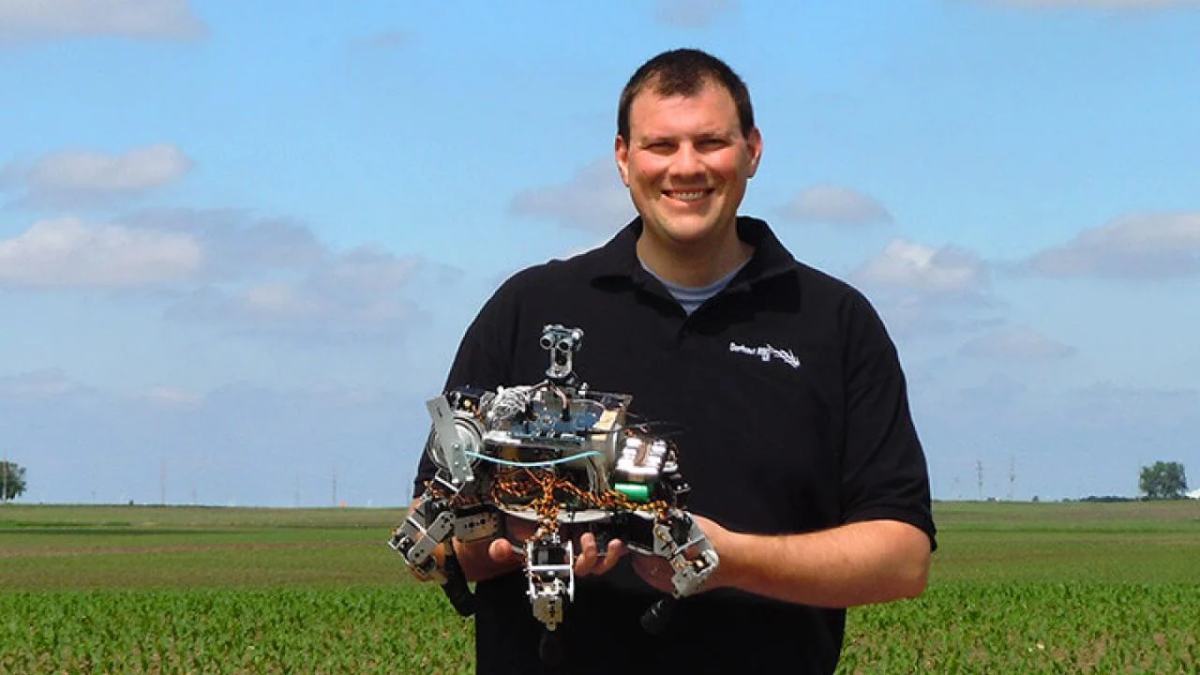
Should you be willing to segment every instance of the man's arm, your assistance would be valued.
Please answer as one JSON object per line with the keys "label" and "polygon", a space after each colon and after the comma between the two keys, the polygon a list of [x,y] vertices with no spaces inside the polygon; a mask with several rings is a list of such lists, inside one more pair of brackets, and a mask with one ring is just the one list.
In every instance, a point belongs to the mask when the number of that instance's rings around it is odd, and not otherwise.
{"label": "man's arm", "polygon": [[[853,523],[817,532],[791,535],[757,535],[732,532],[705,518],[695,516],[720,557],[720,564],[705,588],[734,588],[782,601],[823,607],[840,608],[918,596],[925,590],[930,562],[931,546],[929,536],[917,527],[896,520],[874,520]],[[670,571],[662,560],[638,555],[634,566],[645,581],[665,592],[671,592]]]}

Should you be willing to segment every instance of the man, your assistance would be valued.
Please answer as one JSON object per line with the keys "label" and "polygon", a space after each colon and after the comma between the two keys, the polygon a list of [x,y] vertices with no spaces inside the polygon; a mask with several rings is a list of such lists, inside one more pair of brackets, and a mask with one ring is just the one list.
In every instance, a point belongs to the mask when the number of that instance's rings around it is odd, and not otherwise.
{"label": "man", "polygon": [[[601,557],[590,534],[580,538],[576,571],[582,578],[561,628],[566,663],[555,670],[538,661],[539,624],[531,615],[518,555],[507,539],[455,547],[463,568],[477,584],[476,654],[478,672],[653,672],[686,674],[784,667],[785,672],[830,673],[836,668],[848,606],[917,596],[925,587],[934,536],[926,463],[911,421],[903,377],[894,347],[870,304],[849,286],[795,261],[762,221],[736,215],[749,180],[757,171],[763,148],[745,85],[725,63],[696,49],[660,53],[635,72],[620,98],[615,159],[639,216],[603,247],[565,261],[554,261],[519,272],[492,296],[463,339],[446,385],[487,388],[540,381],[547,358],[537,342],[543,325],[555,323],[583,328],[587,343],[576,359],[576,372],[594,390],[632,393],[632,412],[644,419],[680,425],[681,470],[692,486],[689,505],[721,559],[701,594],[681,600],[663,634],[643,632],[638,619],[652,602],[672,590],[664,560],[629,553],[618,541]],[[418,491],[435,471],[426,457],[417,476]]]}

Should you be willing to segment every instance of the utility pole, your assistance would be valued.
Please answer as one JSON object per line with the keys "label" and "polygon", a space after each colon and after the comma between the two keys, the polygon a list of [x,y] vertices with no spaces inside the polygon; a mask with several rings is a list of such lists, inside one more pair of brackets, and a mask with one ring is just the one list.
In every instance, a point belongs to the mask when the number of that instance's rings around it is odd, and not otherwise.
{"label": "utility pole", "polygon": [[337,498],[337,479],[338,481],[337,465],[335,464],[333,469],[332,486],[332,506],[336,507],[338,503]]}
{"label": "utility pole", "polygon": [[166,473],[166,467],[165,458],[160,458],[160,505],[165,506],[165,495]]}
{"label": "utility pole", "polygon": [[0,503],[6,503],[8,499],[8,475],[10,470],[9,457],[7,446],[6,445],[5,452],[4,461],[2,474],[3,478],[3,484],[2,491],[0,491]]}
{"label": "utility pole", "polygon": [[1015,467],[1015,456],[1010,454],[1009,490],[1008,495],[1008,501],[1013,501],[1014,497],[1015,482],[1016,478]]}
{"label": "utility pole", "polygon": [[979,500],[983,502],[983,465],[982,460],[977,459],[976,465],[979,496]]}

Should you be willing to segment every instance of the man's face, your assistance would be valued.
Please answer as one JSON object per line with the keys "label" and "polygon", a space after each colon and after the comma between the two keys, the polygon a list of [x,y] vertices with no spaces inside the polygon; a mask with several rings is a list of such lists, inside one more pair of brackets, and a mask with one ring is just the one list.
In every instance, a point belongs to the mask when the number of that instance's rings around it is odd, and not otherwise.
{"label": "man's face", "polygon": [[661,97],[649,86],[635,97],[630,107],[629,139],[616,138],[616,159],[623,180],[644,223],[643,237],[653,246],[713,252],[724,246],[736,246],[736,215],[749,178],[755,174],[762,149],[762,140],[757,128],[743,136],[732,95],[721,86],[710,81],[694,96]]}

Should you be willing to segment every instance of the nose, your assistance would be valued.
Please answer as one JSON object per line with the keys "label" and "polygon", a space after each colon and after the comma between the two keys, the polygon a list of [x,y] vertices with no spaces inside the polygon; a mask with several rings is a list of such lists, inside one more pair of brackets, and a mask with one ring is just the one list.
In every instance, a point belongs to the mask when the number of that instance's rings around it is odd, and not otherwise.
{"label": "nose", "polygon": [[672,164],[672,170],[676,175],[683,176],[692,176],[703,175],[705,170],[702,156],[691,143],[684,143],[679,146]]}

